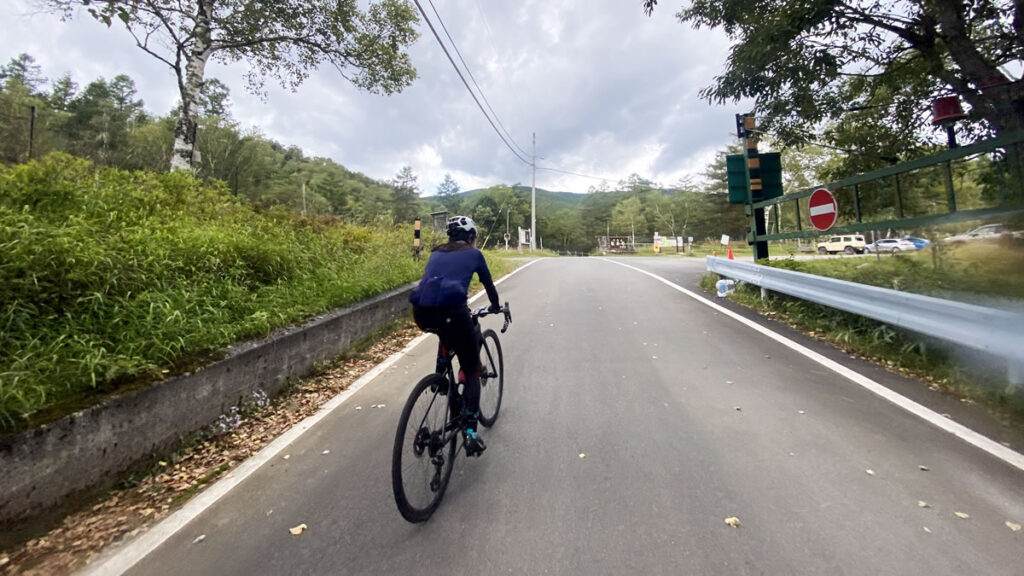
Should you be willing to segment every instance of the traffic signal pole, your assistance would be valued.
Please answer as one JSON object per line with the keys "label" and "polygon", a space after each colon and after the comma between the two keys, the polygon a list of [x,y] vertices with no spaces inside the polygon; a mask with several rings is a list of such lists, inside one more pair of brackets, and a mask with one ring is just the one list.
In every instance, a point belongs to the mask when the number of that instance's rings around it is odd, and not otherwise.
{"label": "traffic signal pole", "polygon": [[757,146],[759,141],[756,132],[756,120],[752,112],[737,116],[737,122],[738,136],[744,140],[743,148],[747,174],[747,201],[745,209],[750,219],[750,232],[748,238],[748,243],[754,246],[754,261],[769,258],[767,241],[754,241],[755,237],[766,235],[765,214],[764,208],[753,209],[754,197],[761,198],[762,194],[762,183],[760,163]]}

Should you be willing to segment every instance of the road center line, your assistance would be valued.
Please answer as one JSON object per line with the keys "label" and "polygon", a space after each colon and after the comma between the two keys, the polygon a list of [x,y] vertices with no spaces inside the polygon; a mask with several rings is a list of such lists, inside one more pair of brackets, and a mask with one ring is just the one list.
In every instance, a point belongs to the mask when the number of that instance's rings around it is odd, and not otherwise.
{"label": "road center line", "polygon": [[606,258],[599,259],[624,267],[649,276],[776,341],[846,378],[903,409],[952,434],[974,446],[1019,469],[1024,471],[1024,455],[1011,449],[935,412],[924,406],[794,341],[670,281],[655,274],[627,264]]}
{"label": "road center line", "polygon": [[[281,452],[378,376],[431,336],[424,334],[415,338],[404,348],[376,366],[326,403],[317,412],[298,423],[226,475],[190,500],[181,508],[123,547],[99,555],[80,573],[84,576],[112,576],[124,574],[154,550]],[[533,260],[494,282],[496,286],[539,260]],[[483,296],[486,292],[480,291],[468,300],[472,302]]]}

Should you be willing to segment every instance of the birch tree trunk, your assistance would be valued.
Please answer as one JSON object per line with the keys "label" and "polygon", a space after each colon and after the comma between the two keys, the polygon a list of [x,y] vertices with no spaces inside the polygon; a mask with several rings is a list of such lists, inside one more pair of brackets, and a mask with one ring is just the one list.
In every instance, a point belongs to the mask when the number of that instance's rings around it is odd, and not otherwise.
{"label": "birch tree trunk", "polygon": [[175,138],[170,165],[171,170],[192,170],[195,151],[198,111],[197,99],[204,77],[206,64],[212,53],[210,0],[198,0],[197,5],[195,37],[192,47],[185,53],[185,62],[184,79],[180,67],[176,69],[182,105],[174,133]]}

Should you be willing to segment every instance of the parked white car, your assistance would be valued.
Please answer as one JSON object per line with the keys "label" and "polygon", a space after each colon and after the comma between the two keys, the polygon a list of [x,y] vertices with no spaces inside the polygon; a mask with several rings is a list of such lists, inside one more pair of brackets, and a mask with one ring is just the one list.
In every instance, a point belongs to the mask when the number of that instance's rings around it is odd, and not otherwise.
{"label": "parked white car", "polygon": [[865,248],[865,240],[863,236],[858,234],[850,234],[852,235],[832,236],[826,241],[817,244],[817,250],[819,254],[835,254],[839,252],[843,252],[847,254],[863,253]]}
{"label": "parked white car", "polygon": [[951,236],[943,239],[943,243],[950,244],[990,240],[997,240],[1006,235],[1010,235],[1015,240],[1024,240],[1024,231],[1012,231],[1002,224],[988,224],[973,229],[964,233]]}
{"label": "parked white car", "polygon": [[884,252],[897,253],[905,251],[914,251],[919,249],[914,242],[906,239],[880,239],[865,246],[865,251],[869,253]]}

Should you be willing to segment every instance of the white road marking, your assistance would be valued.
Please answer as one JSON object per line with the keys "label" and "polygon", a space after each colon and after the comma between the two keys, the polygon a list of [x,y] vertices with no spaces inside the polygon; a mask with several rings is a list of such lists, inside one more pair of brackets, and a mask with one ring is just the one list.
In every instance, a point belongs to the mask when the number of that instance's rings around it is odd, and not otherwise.
{"label": "white road marking", "polygon": [[937,413],[926,407],[812,350],[695,293],[655,274],[627,264],[602,257],[605,261],[628,268],[651,277],[778,342],[814,361],[939,428],[954,435],[968,443],[1017,468],[1024,471],[1024,455],[1011,449]]}
{"label": "white road marking", "polygon": [[[429,338],[431,334],[423,334],[410,342],[407,346],[372,369],[330,400],[316,413],[301,421],[222,478],[190,500],[180,509],[125,545],[102,553],[80,572],[83,576],[118,576],[128,571],[154,550],[281,452],[378,376],[400,360],[414,348]],[[496,286],[537,261],[533,260],[494,282]],[[485,295],[485,291],[480,291],[468,300],[472,302]]]}

